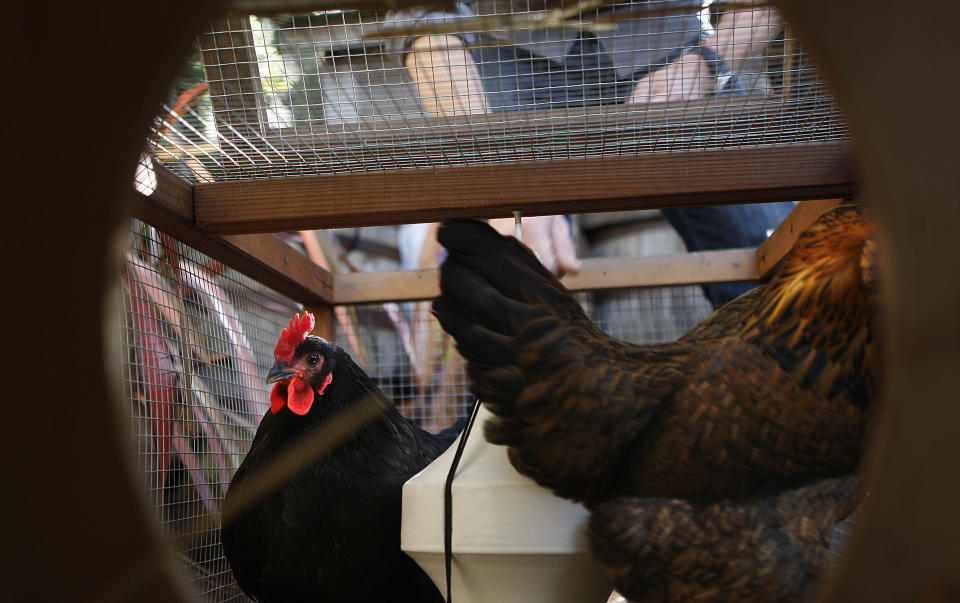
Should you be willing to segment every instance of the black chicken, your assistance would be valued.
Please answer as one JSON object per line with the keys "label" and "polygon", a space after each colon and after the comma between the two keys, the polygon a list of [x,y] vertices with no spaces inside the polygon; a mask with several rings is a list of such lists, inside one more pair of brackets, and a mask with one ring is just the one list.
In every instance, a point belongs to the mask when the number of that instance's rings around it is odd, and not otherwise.
{"label": "black chicken", "polygon": [[[871,223],[861,206],[844,205],[830,211],[804,232],[772,280],[725,305],[675,343],[639,346],[613,339],[597,329],[570,294],[523,245],[478,222],[461,220],[444,223],[437,237],[450,253],[441,270],[441,296],[434,301],[434,312],[467,361],[473,390],[497,417],[486,424],[487,440],[509,447],[509,458],[517,470],[565,497],[583,501],[590,508],[631,497],[683,498],[695,507],[732,500],[716,508],[734,510],[738,502],[780,496],[794,488],[815,487],[817,480],[851,475],[857,468],[867,414],[874,396],[878,358],[874,319],[876,273]],[[849,503],[839,495],[818,497],[821,507],[809,512],[831,518]],[[704,568],[689,564],[688,581]],[[807,582],[785,588],[796,596]],[[590,525],[596,536],[603,531],[596,520]],[[806,542],[824,542],[823,534]],[[643,562],[620,558],[627,565]]]}
{"label": "black chicken", "polygon": [[271,395],[271,408],[261,422],[249,452],[233,478],[224,501],[224,514],[236,516],[221,529],[224,549],[240,588],[258,601],[402,602],[419,603],[443,602],[440,593],[415,562],[400,550],[401,491],[404,482],[435,459],[456,437],[463,421],[434,436],[420,429],[391,407],[325,456],[317,459],[282,487],[237,514],[231,508],[243,495],[253,476],[311,429],[379,389],[343,349],[321,338],[309,335],[315,319],[307,312],[302,320],[298,317],[283,331],[275,351],[276,363],[267,375],[267,383],[276,383]]}

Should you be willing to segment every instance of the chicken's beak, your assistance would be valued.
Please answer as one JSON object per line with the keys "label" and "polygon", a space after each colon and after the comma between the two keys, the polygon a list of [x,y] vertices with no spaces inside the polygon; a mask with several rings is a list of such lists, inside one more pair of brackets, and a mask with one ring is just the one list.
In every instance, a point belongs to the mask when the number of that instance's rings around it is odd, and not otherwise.
{"label": "chicken's beak", "polygon": [[278,362],[271,368],[266,377],[265,383],[268,385],[279,381],[287,380],[299,373],[295,369],[290,368],[290,364],[286,362]]}

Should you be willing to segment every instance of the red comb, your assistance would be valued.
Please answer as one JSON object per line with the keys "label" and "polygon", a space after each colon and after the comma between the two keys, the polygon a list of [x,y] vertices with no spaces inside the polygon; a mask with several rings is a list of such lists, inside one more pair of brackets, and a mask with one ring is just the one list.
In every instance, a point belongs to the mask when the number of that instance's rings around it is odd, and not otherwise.
{"label": "red comb", "polygon": [[313,329],[315,325],[315,317],[310,313],[305,311],[302,320],[298,313],[290,321],[288,328],[283,329],[274,351],[275,359],[277,362],[284,361],[292,361],[294,352],[297,346]]}

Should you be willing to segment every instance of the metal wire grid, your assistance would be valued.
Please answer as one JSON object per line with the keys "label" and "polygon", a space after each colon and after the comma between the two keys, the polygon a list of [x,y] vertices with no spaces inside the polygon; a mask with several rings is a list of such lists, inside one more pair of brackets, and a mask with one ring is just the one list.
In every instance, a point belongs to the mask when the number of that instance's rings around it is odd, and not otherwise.
{"label": "metal wire grid", "polygon": [[674,286],[670,287],[654,287],[612,292],[579,293],[578,298],[587,313],[600,329],[612,336],[635,344],[651,344],[675,341],[709,315],[714,310],[699,286]]}
{"label": "metal wire grid", "polygon": [[408,302],[401,304],[363,304],[349,307],[351,318],[362,343],[359,353],[346,336],[343,325],[337,324],[336,339],[356,359],[360,358],[365,369],[389,398],[393,400],[403,414],[425,429],[435,432],[452,424],[467,413],[473,400],[469,393],[465,367],[450,337],[443,332],[435,318],[427,310],[430,302]]}
{"label": "metal wire grid", "polygon": [[[534,39],[543,31],[502,20],[543,16],[542,7],[526,0],[480,0],[474,10],[487,21],[463,26],[462,17],[421,10],[388,15],[371,11],[326,11],[294,16],[226,20],[216,23],[200,43],[211,95],[195,107],[165,107],[149,138],[155,155],[194,182],[568,158],[578,158],[825,141],[846,138],[846,129],[825,86],[788,26],[768,25],[772,7],[759,8],[740,21],[736,40],[756,38],[764,43],[735,42],[718,47],[729,59],[747,95],[714,95],[715,78],[702,67],[682,83],[703,88],[704,100],[672,101],[665,91],[651,89],[643,102],[626,104],[634,83],[606,85],[598,92],[573,81],[557,63],[510,57],[503,40]],[[699,35],[709,42],[723,10],[698,13],[700,0],[643,4],[643,10],[667,8],[666,13],[633,20],[620,13],[613,30],[597,29],[595,22],[610,18],[606,13],[585,15],[586,37],[565,60],[582,68],[574,73],[587,82],[623,78],[624,74],[669,64]],[[425,25],[474,29],[462,36],[466,47],[438,48],[427,56],[409,52],[404,36],[386,37],[386,31]],[[519,64],[541,70],[531,88],[512,92],[509,74]],[[484,94],[464,84],[464,73],[483,73]],[[638,86],[664,76],[669,70],[660,67]],[[602,38],[600,47],[590,41],[590,35]],[[579,30],[567,28],[564,35],[580,35]],[[628,50],[635,46],[654,48],[650,51]],[[681,19],[676,12],[677,5],[687,11]]]}
{"label": "metal wire grid", "polygon": [[146,476],[149,494],[163,525],[192,576],[198,593],[208,601],[245,599],[235,583],[219,542],[219,505],[231,477],[248,449],[259,422],[269,403],[262,377],[273,361],[272,352],[278,334],[297,305],[146,225],[133,221],[123,273],[120,322],[123,345],[124,391],[132,415],[132,443]]}
{"label": "metal wire grid", "polygon": [[831,553],[834,559],[839,559],[846,549],[851,535],[857,522],[861,520],[862,514],[862,506],[858,506],[851,514],[835,526],[832,532],[831,539]]}

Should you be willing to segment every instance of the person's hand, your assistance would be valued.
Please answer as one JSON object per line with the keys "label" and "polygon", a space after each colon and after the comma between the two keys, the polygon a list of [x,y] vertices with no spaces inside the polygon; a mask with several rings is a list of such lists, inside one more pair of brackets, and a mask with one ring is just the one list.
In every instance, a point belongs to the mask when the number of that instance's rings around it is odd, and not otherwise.
{"label": "person's hand", "polygon": [[[535,251],[545,267],[558,276],[568,273],[576,274],[579,270],[580,263],[576,256],[575,246],[570,231],[569,224],[563,216],[522,217],[523,243]],[[511,218],[489,219],[489,224],[501,234],[511,236],[515,234],[515,220]]]}
{"label": "person's hand", "polygon": [[715,80],[707,64],[697,53],[687,52],[671,64],[639,80],[628,103],[642,103],[699,99],[707,95],[714,88]]}

